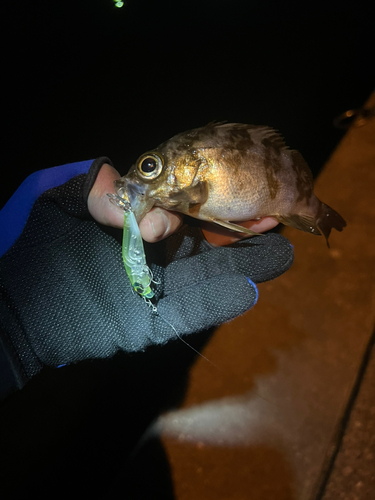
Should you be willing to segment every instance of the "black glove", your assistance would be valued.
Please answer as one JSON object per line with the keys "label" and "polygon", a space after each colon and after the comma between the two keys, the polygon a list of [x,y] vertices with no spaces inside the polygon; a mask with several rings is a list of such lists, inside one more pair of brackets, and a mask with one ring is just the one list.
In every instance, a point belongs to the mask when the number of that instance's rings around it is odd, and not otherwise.
{"label": "black glove", "polygon": [[0,259],[0,327],[0,363],[3,357],[3,379],[10,379],[3,392],[22,386],[45,365],[54,367],[86,359],[112,357],[119,349],[129,352],[143,350],[150,344],[162,344],[181,335],[197,332],[222,323],[243,313],[255,304],[258,294],[255,283],[275,278],[290,267],[293,257],[291,245],[284,237],[274,234],[256,237],[225,248],[212,248],[202,237],[199,229],[187,227],[160,243],[146,245],[146,255],[155,280],[155,310],[133,291],[122,263],[120,239],[112,237],[90,217],[87,208],[87,198],[101,165],[109,160],[104,158],[91,163],[87,161],[81,175],[75,164],[39,172],[39,176],[61,175],[60,169],[72,169],[75,176],[37,196],[29,206],[29,214],[22,232]]}

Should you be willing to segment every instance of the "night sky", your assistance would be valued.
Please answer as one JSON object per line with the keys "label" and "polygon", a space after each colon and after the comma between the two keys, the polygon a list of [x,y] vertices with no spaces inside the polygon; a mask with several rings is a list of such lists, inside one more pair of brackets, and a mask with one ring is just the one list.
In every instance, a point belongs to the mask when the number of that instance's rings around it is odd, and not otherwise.
{"label": "night sky", "polygon": [[3,3],[2,29],[3,43],[2,113],[5,129],[3,151],[5,155],[2,172],[3,204],[27,174],[39,169],[105,155],[110,157],[122,175],[140,154],[179,132],[217,120],[223,120],[268,125],[281,131],[288,145],[301,151],[316,175],[343,134],[332,126],[333,117],[349,108],[361,106],[374,88],[374,60],[375,32],[370,11],[360,3],[328,2],[223,1],[195,0],[187,2],[128,0],[123,8],[117,9],[112,0],[21,1]]}

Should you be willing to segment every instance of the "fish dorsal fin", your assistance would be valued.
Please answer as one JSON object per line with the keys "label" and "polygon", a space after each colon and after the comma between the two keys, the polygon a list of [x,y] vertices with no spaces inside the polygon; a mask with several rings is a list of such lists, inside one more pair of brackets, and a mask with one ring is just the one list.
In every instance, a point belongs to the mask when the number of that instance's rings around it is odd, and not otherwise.
{"label": "fish dorsal fin", "polygon": [[[218,127],[225,125],[228,125],[228,122],[226,120],[216,121],[215,120],[210,122],[205,126],[205,128],[209,128]],[[230,123],[229,125],[231,125]]]}
{"label": "fish dorsal fin", "polygon": [[157,150],[170,149],[181,151],[186,150],[203,150],[219,148],[238,150],[249,150],[254,147],[259,148],[273,149],[278,152],[288,149],[283,138],[275,129],[265,126],[258,126],[249,124],[217,122],[211,122],[206,126],[188,131],[177,135],[159,146]]}
{"label": "fish dorsal fin", "polygon": [[278,131],[270,127],[264,126],[256,126],[250,129],[249,132],[252,139],[256,143],[260,143],[266,146],[272,146],[278,149],[288,149],[288,146],[285,144],[284,139]]}
{"label": "fish dorsal fin", "polygon": [[236,132],[246,131],[249,136],[250,141],[254,144],[258,144],[279,149],[288,149],[288,147],[285,143],[283,138],[279,132],[271,127],[237,123],[231,123],[219,122],[217,123],[213,122],[205,126],[212,129],[218,129],[224,132],[224,131],[230,134],[236,135]]}

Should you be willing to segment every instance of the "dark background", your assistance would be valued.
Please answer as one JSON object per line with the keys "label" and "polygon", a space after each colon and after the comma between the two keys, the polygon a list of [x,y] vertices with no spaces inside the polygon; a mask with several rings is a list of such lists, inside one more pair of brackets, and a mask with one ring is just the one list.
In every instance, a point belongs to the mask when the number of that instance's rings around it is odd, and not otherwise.
{"label": "dark background", "polygon": [[[185,2],[129,0],[121,10],[110,0],[72,0],[26,1],[2,2],[1,30],[2,42],[2,136],[1,201],[2,205],[27,175],[38,169],[105,155],[110,157],[120,172],[124,173],[140,154],[179,132],[217,120],[270,125],[280,130],[290,146],[300,150],[316,175],[343,135],[332,124],[333,118],[347,109],[362,106],[374,88],[375,32],[372,13],[365,3],[252,1],[246,0],[216,1],[205,0]],[[127,458],[147,426],[161,410],[175,404],[182,397],[187,368],[195,356],[184,344],[173,343],[165,348],[151,349],[145,354],[131,356],[119,355],[113,361],[88,362],[58,370],[45,370],[3,406],[0,415],[2,491],[12,491],[6,498],[27,498],[33,491],[41,498],[64,498],[72,492],[96,498],[118,498],[121,491],[125,498],[173,498],[167,464],[156,440],[130,463]],[[199,350],[205,337],[188,341]]]}
{"label": "dark background", "polygon": [[290,2],[235,0],[230,1],[192,0],[188,2],[128,0],[122,9],[115,8],[113,0],[22,0],[2,2],[2,121],[5,128],[1,177],[4,203],[21,181],[34,170],[104,155],[111,158],[120,172],[124,173],[139,155],[178,132],[216,120],[223,120],[268,125],[279,129],[290,146],[300,150],[316,174],[343,134],[332,126],[333,117],[349,108],[361,106],[374,88],[374,61],[375,33],[371,10],[362,2]]}

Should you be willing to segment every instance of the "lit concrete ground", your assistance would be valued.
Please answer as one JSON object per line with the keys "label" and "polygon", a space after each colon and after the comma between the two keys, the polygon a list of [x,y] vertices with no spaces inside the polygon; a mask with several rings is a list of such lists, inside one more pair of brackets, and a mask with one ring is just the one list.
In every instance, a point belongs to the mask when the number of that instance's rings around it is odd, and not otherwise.
{"label": "lit concrete ground", "polygon": [[[176,499],[219,499],[310,500],[324,496],[324,500],[340,498],[353,500],[375,498],[374,433],[375,392],[370,377],[366,375],[357,399],[353,400],[353,392],[374,327],[374,263],[375,119],[371,118],[362,126],[353,126],[332,155],[316,183],[316,194],[345,218],[349,226],[341,234],[334,231],[330,239],[331,249],[327,249],[324,240],[286,227],[283,234],[294,244],[295,262],[291,270],[277,280],[259,286],[260,298],[257,306],[242,317],[219,328],[203,352],[217,367],[199,358],[191,371],[188,391],[182,407],[159,418],[156,425],[170,462]],[[349,415],[344,441],[340,439],[341,423]],[[375,105],[375,93],[367,104]],[[374,355],[368,369],[374,371]],[[350,415],[348,409],[354,401],[354,409]]]}
{"label": "lit concrete ground", "polygon": [[346,500],[373,500],[375,495],[375,354],[374,343],[372,343],[368,353],[370,357],[364,375],[359,384],[359,391],[355,392],[355,400],[348,413],[349,419],[344,428],[344,434],[339,441],[338,453],[334,458],[327,474],[328,481],[322,484],[323,500],[334,500],[338,498]]}

